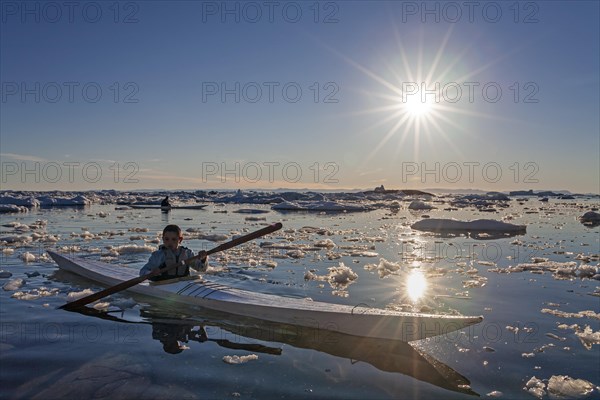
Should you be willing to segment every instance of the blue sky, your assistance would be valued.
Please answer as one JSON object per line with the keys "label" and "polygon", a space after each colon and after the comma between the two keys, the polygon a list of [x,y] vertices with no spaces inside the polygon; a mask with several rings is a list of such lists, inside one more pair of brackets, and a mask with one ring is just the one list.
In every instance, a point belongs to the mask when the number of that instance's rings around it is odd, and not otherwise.
{"label": "blue sky", "polygon": [[2,1],[0,39],[2,188],[11,189],[52,190],[165,188],[169,189],[298,188],[370,188],[382,184],[390,188],[566,189],[577,192],[600,192],[599,61],[599,3],[591,1],[483,2],[471,11],[461,2],[195,2],[191,1],[83,2],[71,9],[60,3]]}

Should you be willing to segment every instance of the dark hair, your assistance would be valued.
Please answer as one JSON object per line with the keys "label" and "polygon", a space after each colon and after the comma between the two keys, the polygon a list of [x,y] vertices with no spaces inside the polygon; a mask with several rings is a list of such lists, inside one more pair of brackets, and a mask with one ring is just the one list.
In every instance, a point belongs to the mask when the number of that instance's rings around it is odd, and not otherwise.
{"label": "dark hair", "polygon": [[170,224],[172,225],[167,225],[163,230],[163,235],[167,232],[171,232],[175,233],[180,237],[182,236],[182,232],[180,227],[178,225]]}

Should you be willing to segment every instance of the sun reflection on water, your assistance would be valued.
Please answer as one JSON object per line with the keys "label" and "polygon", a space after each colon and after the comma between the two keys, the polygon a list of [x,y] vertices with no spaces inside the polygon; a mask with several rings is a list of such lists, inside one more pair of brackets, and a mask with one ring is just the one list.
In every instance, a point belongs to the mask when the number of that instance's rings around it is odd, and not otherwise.
{"label": "sun reflection on water", "polygon": [[423,273],[419,270],[412,270],[408,276],[406,280],[406,292],[411,301],[415,302],[420,300],[424,295],[427,289],[427,281]]}

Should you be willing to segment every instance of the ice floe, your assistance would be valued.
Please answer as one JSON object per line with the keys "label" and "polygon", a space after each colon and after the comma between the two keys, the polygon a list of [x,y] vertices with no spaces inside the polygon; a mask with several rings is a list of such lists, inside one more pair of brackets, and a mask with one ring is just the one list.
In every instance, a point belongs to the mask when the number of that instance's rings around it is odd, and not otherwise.
{"label": "ice floe", "polygon": [[84,289],[83,291],[77,292],[69,292],[67,296],[67,300],[68,302],[72,302],[82,298],[93,294],[94,292],[90,289]]}
{"label": "ice floe", "polygon": [[545,308],[541,310],[541,313],[548,314],[563,318],[582,318],[586,317],[590,318],[599,319],[600,321],[600,313],[597,313],[591,310],[587,310],[581,311],[574,313],[570,312],[566,312],[559,310]]}
{"label": "ice floe", "polygon": [[222,360],[226,363],[229,364],[241,364],[254,360],[258,360],[258,356],[255,354],[249,354],[251,355],[240,356],[236,355],[230,356],[229,355],[223,356]]}
{"label": "ice floe", "polygon": [[534,376],[530,378],[523,389],[539,399],[542,399],[545,394],[546,394],[545,390],[546,384],[541,380]]}
{"label": "ice floe", "polygon": [[566,324],[559,324],[557,328],[559,329],[566,330],[568,329],[573,330],[576,336],[580,341],[586,350],[591,350],[593,345],[600,344],[600,331],[594,332],[592,328],[588,324],[583,329],[577,324],[568,325]]}
{"label": "ice floe", "polygon": [[487,219],[481,219],[470,221],[462,221],[451,219],[437,219],[431,218],[419,221],[411,225],[411,228],[417,230],[433,232],[459,232],[463,231],[484,232],[522,233],[526,231],[526,225],[517,225],[500,221]]}
{"label": "ice floe", "polygon": [[436,207],[418,200],[414,200],[409,204],[408,209],[413,210],[428,210],[435,209]]}
{"label": "ice floe", "polygon": [[24,252],[26,253],[21,254],[20,258],[26,263],[33,262],[36,260],[36,256],[33,254],[29,252]]}
{"label": "ice floe", "polygon": [[348,295],[345,289],[357,279],[358,275],[349,267],[340,262],[338,266],[328,268],[328,275],[318,275],[313,272],[315,271],[307,271],[304,276],[305,280],[327,281],[334,290],[333,294],[345,297]]}
{"label": "ice floe", "polygon": [[553,278],[561,280],[567,280],[577,278],[584,279],[582,278],[595,279],[600,272],[600,267],[597,265],[578,265],[575,261],[563,262],[550,261],[546,258],[534,257],[531,263],[521,263],[514,266],[510,266],[506,268],[497,268],[487,269],[491,272],[504,273],[517,273],[527,271],[534,273],[552,272]]}
{"label": "ice floe", "polygon": [[316,201],[312,202],[308,201],[299,201],[297,202],[285,201],[270,207],[274,210],[281,211],[302,211],[325,212],[357,212],[368,211],[372,209],[372,207],[358,204],[353,204],[331,201]]}
{"label": "ice floe", "polygon": [[18,291],[13,293],[11,297],[21,300],[35,300],[44,297],[54,296],[59,293],[59,289],[57,288],[50,289],[45,287],[41,287],[36,289],[32,289],[28,291]]}
{"label": "ice floe", "polygon": [[378,264],[368,264],[364,266],[364,269],[370,271],[377,271],[380,278],[384,278],[392,274],[401,269],[401,264],[389,261],[381,257]]}
{"label": "ice floe", "polygon": [[108,249],[111,254],[118,255],[126,254],[143,253],[150,253],[156,250],[156,248],[151,246],[143,245],[138,245],[134,244],[132,245],[109,246]]}
{"label": "ice floe", "polygon": [[591,327],[586,325],[583,331],[576,331],[575,334],[580,340],[582,344],[587,350],[591,350],[592,345],[600,344],[600,331],[594,332]]}
{"label": "ice floe", "polygon": [[547,389],[548,394],[553,397],[568,398],[579,398],[588,396],[594,392],[598,392],[598,389],[590,382],[586,380],[572,378],[568,376],[557,375],[555,376],[551,376],[548,382]]}
{"label": "ice floe", "polygon": [[15,291],[21,287],[25,284],[25,281],[21,278],[16,278],[12,280],[3,285],[3,289],[6,291]]}

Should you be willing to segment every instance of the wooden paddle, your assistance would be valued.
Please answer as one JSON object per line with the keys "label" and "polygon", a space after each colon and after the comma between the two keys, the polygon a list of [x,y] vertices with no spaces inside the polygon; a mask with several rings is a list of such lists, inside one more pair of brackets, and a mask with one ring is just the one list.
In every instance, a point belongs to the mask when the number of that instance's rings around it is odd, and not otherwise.
{"label": "wooden paddle", "polygon": [[[145,275],[122,282],[116,285],[93,294],[63,305],[59,307],[60,309],[71,310],[81,307],[105,297],[121,291],[138,284],[150,278],[161,274],[177,267],[179,265],[175,264],[173,265],[164,267],[153,271]],[[206,252],[207,255],[212,254],[229,249],[249,241],[276,231],[282,228],[282,223],[276,223],[269,226],[222,244]],[[188,264],[200,257],[198,255],[185,260],[185,263]]]}

